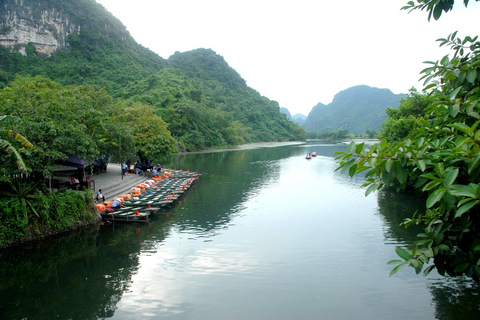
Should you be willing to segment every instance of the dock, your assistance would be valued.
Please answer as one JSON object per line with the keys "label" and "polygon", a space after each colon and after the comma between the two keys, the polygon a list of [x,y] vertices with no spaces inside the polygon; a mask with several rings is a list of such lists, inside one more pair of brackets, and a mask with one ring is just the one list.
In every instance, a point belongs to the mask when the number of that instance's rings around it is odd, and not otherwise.
{"label": "dock", "polygon": [[[156,178],[143,175],[130,174],[122,177],[119,165],[109,165],[106,173],[102,173],[94,176],[96,188],[95,193],[101,188],[106,199],[105,204],[105,208],[97,204],[97,208],[104,221],[115,222],[124,222],[149,223],[149,216],[162,209],[175,203],[179,196],[186,192],[199,176],[198,173],[189,171],[166,169],[162,169],[162,177]],[[110,206],[114,199],[118,199],[122,203],[122,207],[112,212],[108,213],[104,210]]]}

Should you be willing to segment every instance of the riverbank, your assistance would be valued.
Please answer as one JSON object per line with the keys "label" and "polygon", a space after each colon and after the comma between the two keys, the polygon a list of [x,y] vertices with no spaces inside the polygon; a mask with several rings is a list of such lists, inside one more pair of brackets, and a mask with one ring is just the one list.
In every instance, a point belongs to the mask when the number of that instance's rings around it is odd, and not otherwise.
{"label": "riverbank", "polygon": [[280,147],[294,145],[301,145],[307,143],[304,141],[290,141],[286,142],[266,142],[250,143],[230,148],[210,149],[209,150],[195,151],[176,153],[172,154],[199,154],[206,153],[225,152],[232,151],[251,150],[265,148]]}

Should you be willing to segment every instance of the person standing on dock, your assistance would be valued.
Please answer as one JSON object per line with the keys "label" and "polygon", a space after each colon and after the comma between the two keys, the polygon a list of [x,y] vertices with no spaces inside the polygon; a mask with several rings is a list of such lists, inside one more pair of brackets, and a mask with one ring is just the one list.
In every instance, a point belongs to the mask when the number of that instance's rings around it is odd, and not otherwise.
{"label": "person standing on dock", "polygon": [[122,175],[126,175],[127,173],[127,167],[125,161],[123,161],[122,164]]}

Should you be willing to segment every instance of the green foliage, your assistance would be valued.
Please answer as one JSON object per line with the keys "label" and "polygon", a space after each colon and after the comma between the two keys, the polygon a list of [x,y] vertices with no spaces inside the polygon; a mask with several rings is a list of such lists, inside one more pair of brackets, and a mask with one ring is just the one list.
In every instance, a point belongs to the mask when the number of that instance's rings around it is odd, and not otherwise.
{"label": "green foliage", "polygon": [[[80,224],[87,224],[93,221],[95,217],[92,208],[92,196],[91,191],[87,190],[83,192],[67,190],[56,192],[50,195],[45,195],[39,192],[38,189],[32,189],[32,183],[19,182],[17,181],[12,184],[16,187],[9,192],[13,194],[7,198],[3,197],[0,198],[0,217],[2,221],[0,225],[0,247],[13,243],[27,240],[34,236],[44,236],[78,226]],[[27,204],[27,217],[25,217],[25,207],[19,199],[23,199]]]}
{"label": "green foliage", "polygon": [[7,198],[6,201],[7,204],[12,204],[17,210],[17,220],[21,220],[23,218],[25,222],[28,222],[30,215],[34,214],[38,217],[40,217],[35,207],[35,203],[41,195],[40,191],[36,188],[38,187],[36,182],[20,180],[15,180],[9,183],[10,190],[4,191],[0,193]]}
{"label": "green foliage", "polygon": [[334,131],[314,132],[308,132],[308,138],[313,139],[342,139],[347,138],[349,134],[349,130],[337,130],[339,131]]}
{"label": "green foliage", "polygon": [[338,170],[348,173],[352,176],[361,172],[366,175],[366,195],[385,186],[400,190],[412,188],[427,195],[425,212],[415,215],[404,222],[404,226],[421,225],[425,228],[412,249],[397,248],[396,252],[402,260],[394,260],[389,263],[398,265],[391,271],[392,275],[405,265],[411,265],[418,274],[423,270],[425,275],[435,268],[440,274],[464,275],[480,280],[480,130],[478,126],[480,122],[480,42],[475,38],[467,37],[461,41],[454,32],[446,39],[439,39],[440,43],[451,47],[454,53],[452,57],[447,56],[436,62],[429,62],[430,66],[423,71],[425,81],[429,84],[424,88],[430,92],[429,98],[433,100],[425,110],[423,119],[414,140],[407,138],[391,144],[384,140],[368,149],[362,144],[358,145],[352,143],[348,153],[338,153],[337,158],[340,163]]}
{"label": "green foliage", "polygon": [[[433,16],[435,20],[438,20],[441,16],[443,12],[447,13],[448,11],[452,10],[455,0],[418,0],[416,5],[414,1],[410,1],[401,9],[410,11],[415,10],[426,10],[428,13],[428,20],[430,21],[431,17]],[[465,7],[467,7],[469,3],[469,0],[463,0]],[[474,0],[478,2],[480,0]]]}
{"label": "green foliage", "polygon": [[[96,90],[90,86],[77,86],[63,87],[59,84],[45,78],[38,76],[34,78],[29,77],[19,78],[13,82],[11,87],[7,87],[0,91],[0,113],[13,115],[23,120],[13,128],[31,138],[31,142],[36,148],[25,154],[25,158],[35,170],[39,172],[48,173],[52,164],[56,159],[63,158],[70,154],[76,154],[85,159],[91,159],[109,149],[108,144],[116,140],[105,124],[114,111],[109,108],[111,97],[103,90]],[[100,140],[103,144],[97,144]]]}
{"label": "green foliage", "polygon": [[[26,172],[27,168],[22,158],[21,151],[25,148],[33,149],[33,145],[22,135],[7,128],[3,126],[14,123],[12,122],[18,122],[22,120],[18,117],[14,117],[7,115],[3,115],[5,116],[0,116],[0,150],[4,150],[5,155],[0,155],[0,160],[5,164],[11,163],[9,155],[12,155],[15,160],[15,167]],[[19,144],[22,146],[21,149],[17,149],[15,145]],[[4,175],[7,171],[2,170]]]}
{"label": "green foliage", "polygon": [[[176,53],[168,59],[169,63],[180,70],[191,79],[195,87],[203,93],[202,101],[206,107],[215,111],[207,114],[218,114],[221,120],[214,119],[213,123],[223,124],[215,129],[222,134],[223,141],[218,139],[214,140],[222,143],[233,140],[226,137],[227,133],[232,131],[245,134],[240,137],[240,141],[250,142],[265,141],[304,140],[306,136],[302,128],[296,124],[288,120],[286,116],[281,113],[277,102],[269,100],[247,86],[245,82],[236,71],[229,67],[223,58],[211,50],[205,49],[199,49],[184,53]],[[245,127],[238,131],[240,124]],[[176,135],[173,129],[172,134]],[[203,134],[202,131],[196,130]]]}
{"label": "green foliage", "polygon": [[430,104],[434,101],[434,97],[425,93],[418,93],[415,89],[411,89],[409,94],[406,98],[401,100],[400,104],[397,109],[387,108],[386,111],[388,118],[382,125],[382,129],[379,135],[379,139],[385,139],[390,142],[397,141],[407,138],[413,139],[418,134],[422,127],[422,121],[425,120],[425,110],[429,104]]}
{"label": "green foliage", "polygon": [[143,159],[159,159],[175,151],[176,151],[175,142],[167,129],[167,125],[162,119],[162,118],[155,114],[152,107],[144,105],[135,105],[124,109],[122,113],[116,116],[111,120],[124,125],[130,129],[132,134],[136,152]]}

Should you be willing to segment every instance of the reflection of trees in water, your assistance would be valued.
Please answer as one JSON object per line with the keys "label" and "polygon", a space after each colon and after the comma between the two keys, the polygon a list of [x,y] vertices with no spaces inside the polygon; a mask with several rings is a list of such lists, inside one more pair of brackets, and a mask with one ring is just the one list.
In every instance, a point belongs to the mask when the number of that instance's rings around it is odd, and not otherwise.
{"label": "reflection of trees in water", "polygon": [[2,280],[0,284],[0,313],[4,319],[94,319],[113,316],[117,303],[121,298],[124,291],[128,288],[132,274],[138,269],[138,257],[142,242],[136,239],[136,228],[130,228],[121,232],[100,232],[94,228],[90,228],[73,235],[68,235],[0,252],[0,275]]}
{"label": "reflection of trees in water", "polygon": [[415,212],[423,213],[425,209],[425,199],[421,196],[405,193],[398,193],[394,190],[385,188],[379,191],[377,201],[380,214],[385,218],[385,222],[388,227],[384,230],[386,239],[395,239],[395,242],[400,243],[410,243],[417,240],[416,235],[424,230],[420,226],[413,226],[406,228],[400,225],[404,220],[406,218],[412,217]]}
{"label": "reflection of trees in water", "polygon": [[[438,280],[431,279],[427,284],[432,295],[436,310],[436,319],[480,319],[480,284],[461,278],[451,278],[447,276]],[[407,217],[411,217],[417,209],[421,214],[425,209],[425,198],[417,195],[398,193],[390,189],[384,189],[379,192],[378,199],[379,213],[384,217],[387,227],[385,231],[386,238],[392,240],[396,243],[410,243],[417,240],[416,234],[423,232],[422,226],[413,226],[406,229],[399,224]],[[414,273],[413,268],[410,272]]]}
{"label": "reflection of trees in water", "polygon": [[445,278],[448,280],[430,284],[429,288],[432,294],[436,309],[436,313],[435,315],[437,319],[451,320],[462,319],[480,319],[480,301],[479,297],[480,293],[480,283],[474,283],[471,279],[457,278],[459,279]]}
{"label": "reflection of trees in water", "polygon": [[[256,150],[250,150],[183,155],[173,157],[171,162],[165,164],[166,167],[173,167],[198,171],[202,174],[197,188],[187,193],[187,200],[190,205],[195,207],[195,227],[206,232],[226,226],[231,221],[232,215],[241,208],[241,204],[251,195],[256,193],[263,187],[279,177],[280,173],[280,166],[278,160],[286,158],[299,151],[292,147],[284,147],[280,148],[267,148]],[[178,215],[174,216],[180,231],[187,230],[192,227],[191,223],[184,221],[189,219],[188,212],[181,211],[183,219]]]}

